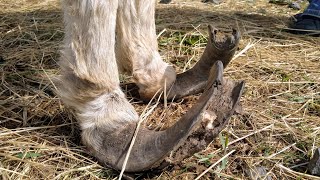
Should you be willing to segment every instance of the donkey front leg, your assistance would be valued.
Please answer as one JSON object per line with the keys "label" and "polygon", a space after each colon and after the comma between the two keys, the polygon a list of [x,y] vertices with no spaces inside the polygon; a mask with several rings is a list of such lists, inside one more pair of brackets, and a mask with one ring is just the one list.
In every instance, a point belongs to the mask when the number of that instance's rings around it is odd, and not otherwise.
{"label": "donkey front leg", "polygon": [[155,24],[155,0],[121,0],[119,3],[117,25],[116,53],[118,64],[122,70],[133,74],[134,81],[139,88],[139,93],[141,98],[146,100],[151,99],[156,92],[164,89],[168,90],[168,99],[177,98],[181,98],[188,95],[196,94],[204,90],[212,67],[218,61],[222,61],[225,68],[232,58],[238,45],[240,36],[238,31],[234,30],[230,36],[222,38],[216,38],[217,30],[209,25],[209,40],[206,48],[201,58],[193,68],[183,73],[176,75],[175,70],[169,65],[162,60],[158,52],[157,38]]}
{"label": "donkey front leg", "polygon": [[95,154],[101,151],[103,140],[104,131],[109,132],[124,126],[129,123],[138,121],[138,116],[134,109],[126,99],[124,94],[119,87],[119,78],[117,65],[115,57],[115,38],[116,16],[118,5],[118,0],[63,0],[65,28],[65,33],[64,46],[61,55],[60,65],[61,69],[61,76],[57,82],[58,92],[65,104],[74,109],[76,117],[82,130],[82,138],[84,143]]}
{"label": "donkey front leg", "polygon": [[171,85],[172,85],[176,78],[176,74],[174,68],[162,60],[158,52],[158,48],[155,24],[155,8],[156,0],[121,0],[119,3],[117,25],[116,53],[118,64],[120,69],[128,73],[133,75],[133,79],[139,88],[140,96],[144,99],[151,99],[156,92],[166,86],[168,90]]}
{"label": "donkey front leg", "polygon": [[[134,109],[126,99],[119,86],[118,68],[115,56],[115,36],[116,20],[118,4],[118,0],[65,0],[63,2],[65,26],[65,32],[64,47],[62,51],[60,60],[61,74],[56,83],[59,94],[63,102],[74,110],[75,116],[79,123],[82,131],[82,141],[93,155],[102,163],[115,169],[121,169],[123,163],[135,130],[139,118]],[[183,119],[189,119],[189,121],[179,123],[185,125],[185,131],[178,130],[161,132],[151,131],[145,128],[141,128],[134,145],[126,169],[128,171],[139,171],[149,169],[162,160],[178,143],[181,139],[185,138],[193,125],[194,116],[199,114],[208,100],[202,102],[191,112],[194,115]],[[141,48],[142,52],[149,50]],[[159,68],[164,67],[159,63]]]}

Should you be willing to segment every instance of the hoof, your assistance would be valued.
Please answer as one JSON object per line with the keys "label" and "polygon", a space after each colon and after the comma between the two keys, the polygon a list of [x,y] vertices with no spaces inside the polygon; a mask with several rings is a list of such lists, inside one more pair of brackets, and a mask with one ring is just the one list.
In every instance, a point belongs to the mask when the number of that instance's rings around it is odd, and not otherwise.
{"label": "hoof", "polygon": [[[125,170],[128,172],[136,172],[156,168],[164,164],[173,163],[178,162],[183,159],[191,156],[195,153],[205,148],[218,134],[225,126],[238,105],[244,86],[244,82],[234,82],[223,79],[223,62],[217,61],[210,70],[208,76],[209,78],[205,87],[205,91],[200,97],[197,103],[175,124],[169,128],[163,131],[153,131],[143,127],[138,129],[137,123],[130,123],[121,128],[116,131],[109,132],[105,129],[97,129],[93,132],[98,139],[102,142],[100,146],[91,147],[93,155],[106,165],[115,169],[120,170],[124,162],[132,140],[135,138]],[[201,146],[191,146],[196,135],[202,141]],[[90,141],[85,144],[90,147]]]}

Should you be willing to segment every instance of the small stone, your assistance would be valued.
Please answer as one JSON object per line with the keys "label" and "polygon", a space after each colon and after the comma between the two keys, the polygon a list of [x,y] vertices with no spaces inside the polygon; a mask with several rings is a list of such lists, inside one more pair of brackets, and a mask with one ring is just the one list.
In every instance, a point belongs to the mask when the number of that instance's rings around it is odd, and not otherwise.
{"label": "small stone", "polygon": [[308,169],[311,174],[313,175],[320,176],[320,148],[317,148],[313,156],[308,165]]}
{"label": "small stone", "polygon": [[0,57],[0,64],[4,64],[5,61],[3,57],[1,55]]}
{"label": "small stone", "polygon": [[267,14],[267,10],[265,8],[261,8],[256,12],[263,14]]}
{"label": "small stone", "polygon": [[265,167],[261,166],[256,166],[258,167],[249,168],[245,169],[245,172],[247,176],[248,176],[250,180],[263,180],[261,179],[268,180],[272,180],[272,177],[269,175],[267,175],[267,171]]}
{"label": "small stone", "polygon": [[288,5],[289,1],[290,0],[269,0],[269,3],[281,5]]}
{"label": "small stone", "polygon": [[219,4],[223,1],[221,0],[202,0],[203,3],[208,3]]}
{"label": "small stone", "polygon": [[165,4],[167,4],[171,2],[173,0],[161,0],[160,3]]}
{"label": "small stone", "polygon": [[289,4],[289,8],[295,9],[296,10],[300,10],[301,8],[300,4],[296,2],[293,2]]}

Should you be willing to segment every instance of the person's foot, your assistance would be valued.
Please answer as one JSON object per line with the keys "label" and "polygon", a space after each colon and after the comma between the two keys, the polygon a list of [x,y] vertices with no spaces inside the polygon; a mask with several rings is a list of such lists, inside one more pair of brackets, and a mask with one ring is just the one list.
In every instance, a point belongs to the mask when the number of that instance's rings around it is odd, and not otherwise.
{"label": "person's foot", "polygon": [[302,34],[318,36],[320,35],[320,18],[312,16],[300,14],[298,14],[294,16],[294,22],[288,27],[290,28],[289,32],[296,34]]}

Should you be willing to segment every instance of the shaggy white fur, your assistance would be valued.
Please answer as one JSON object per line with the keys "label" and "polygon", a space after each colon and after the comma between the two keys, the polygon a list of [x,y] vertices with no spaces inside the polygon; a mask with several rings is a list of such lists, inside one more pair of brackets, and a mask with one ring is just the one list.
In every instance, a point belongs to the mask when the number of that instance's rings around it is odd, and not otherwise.
{"label": "shaggy white fur", "polygon": [[84,143],[92,148],[96,151],[99,151],[102,139],[100,134],[103,130],[112,131],[117,129],[121,126],[125,126],[128,122],[137,121],[139,118],[132,105],[128,102],[119,85],[119,77],[118,70],[134,75],[134,80],[140,89],[140,94],[144,97],[150,99],[160,88],[161,90],[165,84],[168,88],[176,79],[176,74],[172,66],[170,66],[161,59],[158,50],[154,16],[155,10],[155,0],[63,0],[62,6],[64,10],[65,32],[64,44],[61,54],[61,59],[59,63],[61,68],[61,75],[57,81],[58,91],[64,103],[74,109],[76,117],[82,129],[82,136]]}

